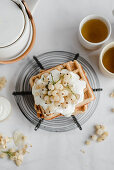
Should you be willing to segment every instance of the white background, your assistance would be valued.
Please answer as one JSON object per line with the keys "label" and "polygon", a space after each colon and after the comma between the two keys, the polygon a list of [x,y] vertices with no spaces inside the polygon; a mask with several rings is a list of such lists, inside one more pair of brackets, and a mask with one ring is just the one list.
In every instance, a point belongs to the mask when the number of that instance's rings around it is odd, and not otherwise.
{"label": "white background", "polygon": [[[41,0],[34,14],[34,18],[36,23],[37,33],[37,37],[35,45],[28,57],[32,58],[33,55],[37,55],[48,51],[59,50],[63,50],[72,52],[76,53],[79,52],[83,57],[87,59],[97,72],[103,92],[101,94],[100,100],[97,109],[93,115],[85,125],[83,125],[83,131],[75,130],[63,133],[53,133],[41,130],[34,132],[34,126],[28,122],[19,110],[12,95],[11,95],[14,90],[14,88],[17,76],[23,64],[27,63],[27,58],[24,60],[14,64],[8,65],[0,65],[0,76],[6,76],[8,82],[6,87],[4,90],[0,91],[0,95],[7,97],[10,101],[12,105],[12,114],[10,118],[4,122],[0,123],[0,131],[6,135],[11,136],[14,130],[18,129],[28,136],[30,142],[33,146],[31,149],[30,154],[26,155],[24,159],[24,163],[22,165],[19,169],[22,170],[30,170],[34,169],[41,170],[113,170],[114,168],[114,114],[110,110],[114,105],[114,99],[109,98],[109,94],[114,88],[114,80],[103,76],[99,70],[98,65],[98,60],[101,49],[94,51],[88,51],[83,48],[79,43],[77,37],[77,33],[79,24],[82,19],[86,16],[90,14],[94,14],[106,16],[112,24],[112,34],[109,42],[114,41],[114,18],[112,15],[112,10],[114,7],[114,0]],[[102,123],[106,126],[109,133],[109,137],[104,142],[98,143],[93,143],[89,146],[85,146],[84,142],[93,132],[93,126],[97,123]],[[0,160],[0,170],[5,170],[10,169],[14,170],[18,168],[13,162],[5,159]],[[81,149],[85,150],[85,155],[79,150]]]}

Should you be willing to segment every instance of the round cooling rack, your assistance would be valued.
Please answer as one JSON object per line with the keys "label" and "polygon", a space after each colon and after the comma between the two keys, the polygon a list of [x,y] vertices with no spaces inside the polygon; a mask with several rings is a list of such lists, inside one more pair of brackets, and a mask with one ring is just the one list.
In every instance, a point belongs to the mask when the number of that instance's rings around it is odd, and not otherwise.
{"label": "round cooling rack", "polygon": [[[31,91],[31,89],[29,83],[30,78],[34,75],[38,74],[40,69],[35,61],[35,60],[32,59],[24,66],[19,75],[16,83],[15,90],[16,92],[25,91]],[[45,69],[48,69],[55,66],[69,61],[74,59],[75,54],[68,52],[59,51],[57,52],[50,52],[40,55],[37,57],[38,59]],[[43,120],[40,126],[41,129],[49,131],[58,132],[62,132],[71,130],[77,128],[77,127],[72,118],[73,117],[66,117],[62,116],[64,117],[59,117],[52,120]],[[36,114],[36,112],[34,108],[34,103],[33,96],[31,95],[25,95],[23,96],[15,96],[15,99],[19,108],[23,114],[30,122],[36,126],[38,124],[39,120]],[[88,79],[90,84],[93,89],[96,89],[100,87],[99,81],[97,76],[93,68],[92,67],[85,59],[80,56],[79,56],[77,60],[80,63],[87,74]],[[76,117],[81,126],[82,125],[91,117],[95,110],[97,106],[99,100],[100,94],[99,92],[95,92],[96,99],[88,105],[88,109],[85,113],[81,114],[78,114]]]}

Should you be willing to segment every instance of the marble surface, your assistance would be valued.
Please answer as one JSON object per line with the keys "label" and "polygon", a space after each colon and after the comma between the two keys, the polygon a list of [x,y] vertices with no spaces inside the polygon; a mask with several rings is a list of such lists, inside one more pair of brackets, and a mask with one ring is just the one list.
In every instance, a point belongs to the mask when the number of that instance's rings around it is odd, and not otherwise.
{"label": "marble surface", "polygon": [[[8,98],[11,102],[12,106],[12,114],[9,119],[1,123],[0,124],[0,132],[10,136],[14,130],[18,129],[22,131],[27,135],[30,142],[33,146],[29,154],[25,156],[23,164],[18,168],[21,170],[29,170],[33,169],[46,170],[100,170],[114,170],[114,114],[110,110],[114,105],[114,99],[109,98],[109,94],[114,88],[114,79],[111,79],[102,75],[98,67],[98,60],[101,49],[94,51],[89,51],[84,49],[80,44],[77,37],[78,27],[81,20],[86,16],[90,14],[94,14],[106,16],[112,24],[112,34],[109,42],[114,41],[114,18],[112,15],[112,10],[114,7],[114,0],[79,0],[81,1],[73,0],[41,0],[38,5],[34,14],[34,18],[36,23],[37,33],[37,37],[35,45],[31,52],[26,59],[14,64],[8,65],[0,65],[0,76],[6,76],[8,82],[5,89],[0,92],[0,96],[4,96]],[[79,52],[83,57],[87,59],[94,68],[98,75],[103,92],[101,94],[99,103],[97,108],[95,112],[86,124],[83,125],[83,130],[79,131],[78,129],[71,131],[63,133],[53,133],[41,130],[34,132],[34,126],[30,123],[25,118],[21,113],[17,106],[12,94],[14,90],[16,79],[22,66],[34,55],[38,55],[45,52],[59,50],[69,51],[74,53]],[[109,133],[109,137],[104,142],[100,143],[93,143],[89,146],[85,146],[84,142],[93,132],[93,126],[97,123],[102,123],[106,126]],[[0,161],[0,169],[2,170],[17,169],[16,165],[11,161],[4,159]],[[85,150],[85,155],[80,151],[81,149]]]}

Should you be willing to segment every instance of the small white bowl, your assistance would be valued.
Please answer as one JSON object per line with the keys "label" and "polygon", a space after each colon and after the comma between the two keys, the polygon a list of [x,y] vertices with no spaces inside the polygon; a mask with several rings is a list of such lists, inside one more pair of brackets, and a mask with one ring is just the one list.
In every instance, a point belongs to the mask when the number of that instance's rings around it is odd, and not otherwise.
{"label": "small white bowl", "polygon": [[[21,9],[23,13],[25,21],[24,21],[25,23],[23,32],[19,38],[13,43],[4,47],[0,47],[0,60],[9,60],[14,58],[17,57],[17,56],[26,46],[29,40],[30,34],[30,25],[31,27],[29,20],[26,10],[21,1],[18,1],[18,2],[21,7]],[[15,8],[17,7],[18,9],[17,5]]]}
{"label": "small white bowl", "polygon": [[[86,17],[81,21],[81,22],[79,26],[79,35],[78,33],[79,37],[79,40],[82,45],[83,46],[88,49],[91,50],[97,49],[98,48],[102,46],[100,45],[103,45],[109,38],[111,34],[111,25],[109,21],[105,17],[94,15],[90,15]],[[92,20],[93,19],[98,19],[104,22],[106,25],[108,29],[108,35],[106,39],[98,43],[93,43],[86,40],[83,36],[81,31],[82,27],[88,20]]]}
{"label": "small white bowl", "polygon": [[99,60],[99,67],[102,73],[107,76],[113,78],[114,78],[114,73],[111,72],[106,69],[102,61],[103,60],[103,56],[106,51],[111,48],[114,47],[114,42],[112,42],[110,43],[103,48],[100,55]]}
{"label": "small white bowl", "polygon": [[[2,24],[0,31],[1,35],[0,48],[0,64],[8,64],[16,62],[24,58],[31,50],[32,49],[35,42],[36,34],[36,30],[34,20],[31,13],[36,6],[39,1],[40,0],[36,0],[30,1],[32,0],[27,0],[28,4],[32,11],[30,11],[26,2],[24,1],[26,0],[14,0],[10,1],[8,0],[4,0],[6,1],[2,1],[0,7],[0,15],[4,22]],[[4,11],[4,7],[8,14],[7,16],[5,12]],[[10,26],[8,29],[8,22]],[[5,31],[8,30],[7,32]]]}

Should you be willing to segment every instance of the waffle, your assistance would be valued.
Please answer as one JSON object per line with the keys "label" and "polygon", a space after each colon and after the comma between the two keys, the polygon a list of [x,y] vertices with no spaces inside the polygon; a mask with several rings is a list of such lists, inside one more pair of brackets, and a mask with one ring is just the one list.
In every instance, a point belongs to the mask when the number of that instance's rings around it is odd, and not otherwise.
{"label": "waffle", "polygon": [[[89,103],[96,98],[95,97],[95,96],[91,87],[89,83],[86,75],[81,65],[82,64],[80,64],[75,60],[73,61],[71,61],[57,66],[49,69],[47,70],[41,70],[41,72],[39,74],[32,77],[31,76],[30,83],[31,89],[34,84],[34,82],[36,78],[40,79],[42,75],[42,74],[46,73],[50,73],[50,71],[55,70],[55,69],[61,71],[62,69],[66,69],[75,73],[79,75],[80,76],[80,80],[84,80],[86,83],[86,88],[84,90],[84,98],[83,102],[80,103],[76,105],[75,112],[73,113],[74,115],[85,112],[86,111],[88,107],[88,103]],[[51,113],[47,115],[45,112],[45,111],[40,105],[36,105],[34,106],[37,113],[37,116],[41,118],[43,118],[47,120],[50,120],[56,117],[63,116],[62,114],[55,113]]]}
{"label": "waffle", "polygon": [[[45,114],[44,115],[45,111],[42,107],[43,106],[37,105],[39,106],[36,105],[34,106],[37,113],[37,116],[40,118],[44,118],[45,120],[49,120],[53,119],[57,117],[64,116],[61,114],[55,113],[47,114],[49,115]],[[75,110],[75,114],[73,115],[84,113],[88,108],[88,104],[85,105],[80,107],[76,107]]]}

